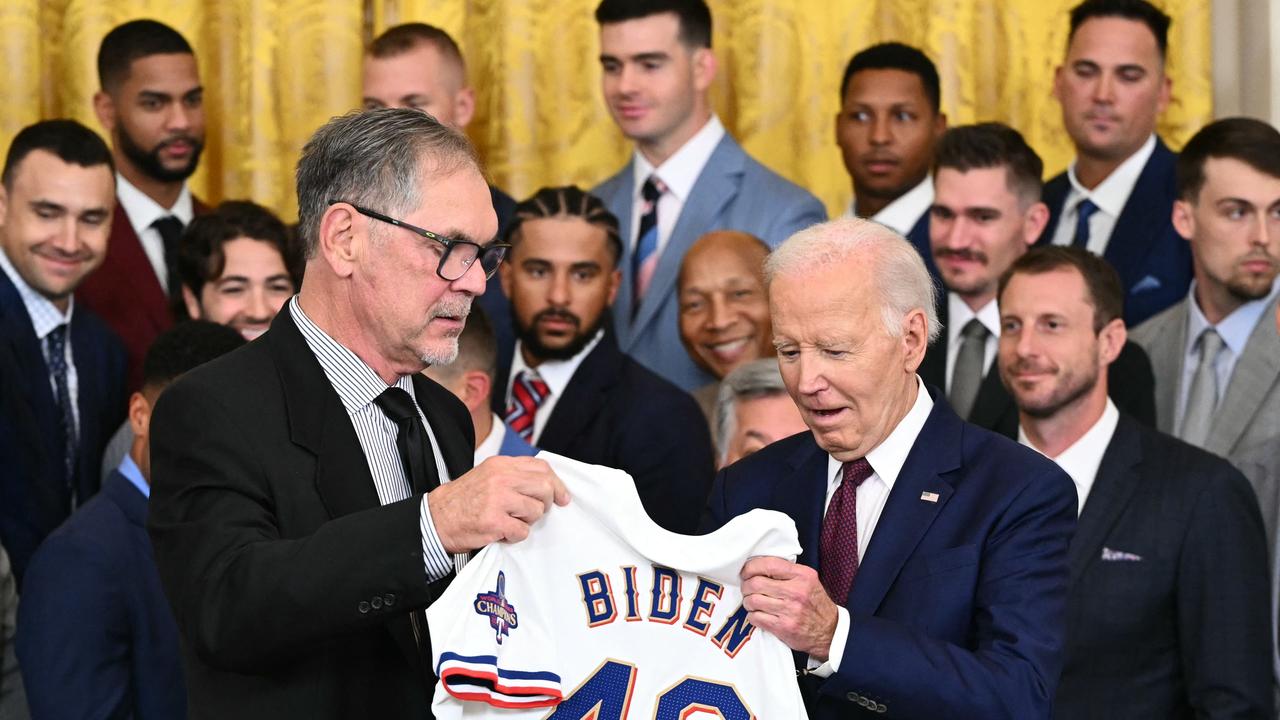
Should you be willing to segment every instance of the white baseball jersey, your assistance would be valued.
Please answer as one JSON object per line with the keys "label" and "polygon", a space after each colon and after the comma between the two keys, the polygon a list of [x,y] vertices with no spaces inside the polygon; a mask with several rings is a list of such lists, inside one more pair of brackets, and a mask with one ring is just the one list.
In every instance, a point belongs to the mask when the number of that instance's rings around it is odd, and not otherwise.
{"label": "white baseball jersey", "polygon": [[796,680],[791,652],[776,637],[747,623],[740,588],[739,571],[750,556],[771,555],[794,559],[800,549],[793,520],[775,511],[755,510],[736,518],[715,533],[699,537],[674,534],[658,527],[645,514],[631,478],[621,471],[588,465],[542,451],[573,497],[568,506],[555,506],[534,526],[528,539],[516,544],[495,543],[480,551],[427,612],[438,682],[432,710],[439,720],[458,718],[543,718],[558,720],[682,720],[697,718],[792,720],[806,717]]}

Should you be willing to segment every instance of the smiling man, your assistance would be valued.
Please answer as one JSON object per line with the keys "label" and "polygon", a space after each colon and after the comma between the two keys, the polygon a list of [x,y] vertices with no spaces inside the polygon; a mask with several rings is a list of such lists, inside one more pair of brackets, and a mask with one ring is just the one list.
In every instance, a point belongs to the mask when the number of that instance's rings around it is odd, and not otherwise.
{"label": "smiling man", "polygon": [[16,135],[5,160],[0,195],[0,359],[4,392],[0,392],[0,543],[9,553],[20,584],[35,547],[79,505],[88,500],[100,487],[97,467],[107,438],[125,416],[125,355],[119,341],[94,314],[76,302],[73,293],[88,274],[104,260],[115,199],[110,151],[100,137],[71,120],[50,120],[27,127]]}
{"label": "smiling man", "polygon": [[622,243],[621,274],[617,302],[613,304],[614,325],[621,350],[688,392],[703,386],[713,379],[685,353],[679,342],[676,282],[682,258],[697,238],[714,229],[749,231],[773,247],[795,231],[827,218],[820,201],[749,157],[713,114],[708,94],[718,65],[711,47],[712,19],[705,0],[603,0],[595,10],[600,32],[603,95],[613,120],[636,147],[627,166],[592,191],[619,220]]}
{"label": "smiling man", "polygon": [[512,302],[513,322],[518,339],[513,355],[500,359],[495,406],[509,425],[534,446],[578,460],[620,469],[633,476],[641,501],[651,518],[666,529],[690,534],[696,527],[714,470],[712,446],[707,424],[691,397],[620,351],[609,323],[609,308],[616,298],[621,272],[617,267],[622,252],[616,219],[597,198],[575,187],[545,188],[519,204],[510,232],[511,256],[501,269],[503,286]]}
{"label": "smiling man", "polygon": [[109,133],[116,170],[117,200],[108,252],[100,268],[87,278],[78,296],[105,320],[126,344],[130,365],[130,391],[140,386],[142,362],[150,343],[183,312],[179,279],[176,267],[182,229],[206,208],[193,197],[185,182],[195,170],[206,138],[203,92],[195,55],[186,40],[172,28],[152,20],[135,20],[116,27],[103,38],[97,61],[100,89],[92,99],[96,116]]}
{"label": "smiling man", "polygon": [[1086,0],[1072,10],[1065,62],[1056,70],[1053,91],[1062,108],[1063,124],[1078,153],[1070,168],[1047,182],[1043,197],[1052,214],[1040,241],[1081,247],[1104,257],[1119,272],[1125,291],[1125,322],[1132,327],[1177,302],[1184,295],[1191,279],[1191,256],[1170,223],[1170,209],[1175,198],[1174,155],[1155,133],[1157,120],[1171,99],[1171,82],[1164,68],[1170,18],[1145,0]]}

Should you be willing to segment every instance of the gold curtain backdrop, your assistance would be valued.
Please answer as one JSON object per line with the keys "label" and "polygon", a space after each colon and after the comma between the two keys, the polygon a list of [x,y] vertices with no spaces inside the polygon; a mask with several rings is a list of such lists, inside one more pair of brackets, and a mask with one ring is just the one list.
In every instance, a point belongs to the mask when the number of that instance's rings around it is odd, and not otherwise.
{"label": "gold curtain backdrop", "polygon": [[[0,152],[22,127],[43,118],[73,117],[101,131],[92,110],[97,45],[111,26],[145,16],[168,23],[184,34],[195,48],[206,90],[207,144],[191,187],[206,200],[249,197],[292,218],[297,214],[291,174],[303,143],[325,119],[359,106],[361,48],[370,36],[400,22],[423,21],[443,27],[460,42],[479,103],[469,132],[486,161],[493,182],[520,198],[547,184],[576,183],[589,186],[613,173],[626,159],[629,145],[611,122],[600,95],[595,0],[111,0],[5,0],[0,5],[0,98]],[[1044,158],[1049,174],[1063,169],[1073,155],[1051,92],[1053,71],[1065,49],[1069,0],[710,0],[715,22],[714,47],[721,65],[712,98],[720,118],[753,156],[818,195],[833,214],[842,211],[852,194],[834,139],[833,118],[839,107],[838,86],[846,61],[856,51],[875,42],[897,40],[923,48],[940,67],[943,108],[952,124],[998,119],[1020,129]],[[1175,99],[1159,124],[1161,134],[1176,148],[1212,117],[1210,0],[1156,0],[1174,18],[1168,52]]]}

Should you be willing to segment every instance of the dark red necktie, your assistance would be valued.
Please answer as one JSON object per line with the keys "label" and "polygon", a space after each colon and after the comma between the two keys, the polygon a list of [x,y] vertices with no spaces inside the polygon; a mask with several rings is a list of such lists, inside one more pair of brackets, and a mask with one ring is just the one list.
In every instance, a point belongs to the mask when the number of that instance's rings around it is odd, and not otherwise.
{"label": "dark red necktie", "polygon": [[833,601],[839,605],[844,605],[859,567],[856,493],[859,486],[874,473],[866,459],[859,459],[844,463],[842,470],[842,482],[833,494],[824,517],[820,535],[819,579]]}
{"label": "dark red necktie", "polygon": [[548,385],[535,373],[521,370],[517,373],[512,383],[511,394],[512,399],[506,410],[504,420],[514,430],[527,442],[532,442],[535,416],[538,408],[550,393]]}

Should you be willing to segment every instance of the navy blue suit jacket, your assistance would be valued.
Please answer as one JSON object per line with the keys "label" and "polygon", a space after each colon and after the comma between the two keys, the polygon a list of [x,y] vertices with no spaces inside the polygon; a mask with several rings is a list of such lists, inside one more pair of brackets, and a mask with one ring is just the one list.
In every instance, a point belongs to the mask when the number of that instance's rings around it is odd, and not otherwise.
{"label": "navy blue suit jacket", "polygon": [[[1062,660],[1068,576],[1068,545],[1076,523],[1076,494],[1070,478],[1050,460],[1001,436],[961,421],[932,388],[935,404],[890,492],[846,603],[850,616],[849,639],[837,672],[825,680],[810,675],[801,680],[811,719],[823,720],[863,717],[1048,719]],[[708,531],[753,508],[780,510],[795,520],[803,550],[797,562],[817,569],[820,530],[824,513],[829,457],[806,431],[773,444],[722,471],[716,478],[703,525]],[[886,707],[884,716],[854,703],[860,697]]]}
{"label": "navy blue suit jacket", "polygon": [[28,700],[34,717],[167,719],[185,717],[187,706],[177,627],[162,589],[145,523],[148,502],[139,490],[117,471],[103,485],[102,490],[45,541],[30,562],[19,610],[17,651],[25,679]]}
{"label": "navy blue suit jacket", "polygon": [[[63,480],[65,450],[57,439],[60,434],[58,416],[50,377],[41,346],[23,301],[6,273],[0,271],[0,542],[10,555],[20,588],[28,562],[39,543],[71,514],[72,494]],[[126,356],[122,343],[87,307],[77,304],[69,327],[72,354],[78,377],[79,445],[73,482],[76,497],[83,504],[100,488],[99,466],[104,445],[125,417]]]}
{"label": "navy blue suit jacket", "polygon": [[[1172,224],[1172,208],[1176,195],[1175,165],[1176,155],[1158,138],[1156,147],[1142,171],[1109,239],[1104,257],[1118,272],[1124,289],[1125,322],[1131,328],[1185,298],[1193,275],[1190,244],[1176,232]],[[1050,219],[1038,242],[1044,244],[1052,242],[1071,186],[1065,171],[1046,183],[1042,197],[1050,210]]]}
{"label": "navy blue suit jacket", "polygon": [[925,263],[926,268],[929,272],[939,293],[945,292],[945,287],[942,281],[941,276],[932,257],[930,234],[930,212],[926,210],[917,221],[905,237],[918,251]]}

